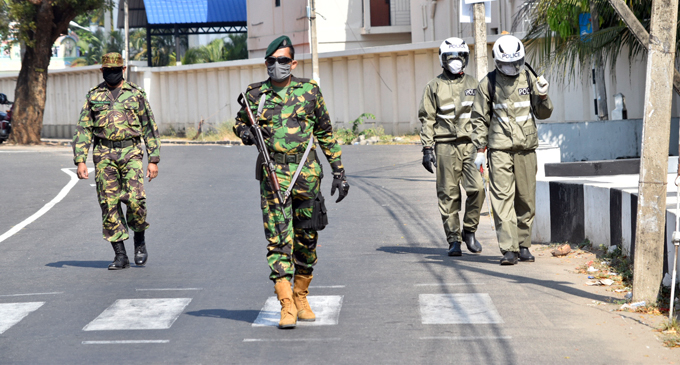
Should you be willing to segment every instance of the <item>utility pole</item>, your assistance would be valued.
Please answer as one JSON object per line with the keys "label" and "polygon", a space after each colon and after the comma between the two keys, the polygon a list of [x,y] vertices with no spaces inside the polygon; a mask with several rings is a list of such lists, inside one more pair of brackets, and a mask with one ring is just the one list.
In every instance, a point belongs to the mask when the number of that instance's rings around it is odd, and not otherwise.
{"label": "utility pole", "polygon": [[644,117],[640,171],[634,260],[633,301],[645,301],[649,306],[656,303],[662,278],[664,255],[664,241],[666,214],[668,156],[673,88],[673,79],[669,77],[674,72],[674,62],[678,5],[678,0],[652,0],[652,7],[648,51],[644,108]]}
{"label": "utility pole", "polygon": [[479,82],[486,76],[488,71],[487,48],[487,39],[485,13],[485,3],[483,2],[473,4],[474,37],[475,47],[474,46],[475,55],[476,75]]}
{"label": "utility pole", "polygon": [[126,69],[125,76],[125,80],[129,80],[129,60],[130,56],[129,49],[129,13],[128,0],[124,0],[124,21],[125,43],[125,65]]}
{"label": "utility pole", "polygon": [[[599,120],[609,120],[608,111],[606,87],[604,70],[604,66],[601,55],[594,57],[594,76],[593,74],[597,95],[597,115]],[[594,0],[589,0],[592,29],[593,33],[599,31],[599,18]]]}
{"label": "utility pole", "polygon": [[317,83],[320,82],[318,60],[318,47],[316,27],[316,17],[315,0],[309,0],[309,15],[310,26],[311,40],[311,45],[310,45],[312,57],[312,79],[316,81]]}

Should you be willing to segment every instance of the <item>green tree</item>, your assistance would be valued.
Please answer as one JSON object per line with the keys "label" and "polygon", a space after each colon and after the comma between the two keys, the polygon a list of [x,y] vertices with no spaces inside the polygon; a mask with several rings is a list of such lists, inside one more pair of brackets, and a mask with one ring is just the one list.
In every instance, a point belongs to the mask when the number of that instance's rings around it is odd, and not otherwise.
{"label": "green tree", "polygon": [[[151,39],[152,54],[153,52],[152,63],[153,66],[171,66],[176,64],[175,45],[175,40],[174,36],[153,36]],[[130,33],[130,47],[131,59],[138,60],[147,60],[146,29],[140,29]],[[180,45],[185,44],[186,46],[187,41],[186,37],[180,37]]]}
{"label": "green tree", "polygon": [[94,33],[85,32],[80,38],[77,44],[80,49],[81,54],[81,58],[80,58],[74,62],[73,66],[82,65],[92,65],[100,63],[102,57],[105,52],[106,38],[104,33],[101,29],[97,29]]}
{"label": "green tree", "polygon": [[13,119],[13,132],[11,138],[15,143],[26,144],[40,143],[40,139],[45,105],[48,67],[52,53],[52,46],[58,37],[66,33],[70,22],[78,15],[101,7],[105,5],[106,0],[0,0],[3,4],[3,16],[14,25],[13,29],[8,26],[0,26],[0,36],[4,39],[12,37],[22,42],[24,51],[21,70],[18,77],[15,92],[15,101]]}
{"label": "green tree", "polygon": [[[640,57],[646,57],[647,49],[637,39],[606,0],[592,0],[599,16],[598,22],[600,30],[584,36],[580,36],[578,17],[580,13],[588,13],[590,8],[590,0],[525,0],[514,18],[514,29],[525,21],[529,22],[529,29],[524,39],[527,51],[540,68],[550,71],[559,80],[572,82],[584,72],[589,73],[592,67],[593,60],[599,57],[613,70],[618,60],[624,55],[631,62]],[[627,4],[644,27],[648,30],[651,16],[651,2],[647,0],[628,0]],[[676,59],[680,51],[679,46],[676,50]],[[680,46],[680,37],[676,40]]]}
{"label": "green tree", "polygon": [[248,58],[247,43],[247,34],[230,34],[229,36],[211,41],[208,45],[191,48],[187,51],[182,59],[182,64],[190,64],[216,62]]}

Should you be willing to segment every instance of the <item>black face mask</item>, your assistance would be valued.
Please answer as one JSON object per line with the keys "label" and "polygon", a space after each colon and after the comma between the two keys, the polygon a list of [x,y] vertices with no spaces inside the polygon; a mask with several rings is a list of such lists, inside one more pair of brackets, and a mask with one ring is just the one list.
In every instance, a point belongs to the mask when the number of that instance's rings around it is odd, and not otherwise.
{"label": "black face mask", "polygon": [[103,75],[105,82],[111,86],[117,86],[123,79],[123,72],[122,68],[104,68],[103,71]]}

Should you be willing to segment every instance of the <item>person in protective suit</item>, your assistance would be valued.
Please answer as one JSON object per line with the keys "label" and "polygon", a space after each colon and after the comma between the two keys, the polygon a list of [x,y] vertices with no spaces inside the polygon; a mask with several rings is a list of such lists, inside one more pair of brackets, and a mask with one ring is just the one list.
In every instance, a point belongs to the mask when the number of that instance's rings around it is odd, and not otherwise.
{"label": "person in protective suit", "polygon": [[[420,135],[423,146],[423,165],[429,172],[434,173],[432,166],[436,167],[436,185],[439,208],[449,246],[448,256],[462,256],[461,238],[471,253],[481,253],[482,247],[475,237],[479,221],[481,208],[485,198],[482,177],[479,170],[484,158],[483,154],[477,153],[470,137],[473,129],[470,118],[478,83],[476,79],[464,73],[469,57],[469,48],[462,39],[453,37],[445,40],[440,46],[439,57],[443,72],[426,85],[418,113],[422,126]],[[461,237],[459,213],[461,206],[461,181],[467,197]]]}
{"label": "person in protective suit", "polygon": [[535,150],[538,146],[536,120],[549,118],[553,109],[551,101],[547,94],[549,85],[543,76],[535,76],[525,69],[525,51],[522,42],[512,35],[506,35],[499,38],[495,43],[492,50],[496,69],[488,74],[479,84],[475,98],[472,113],[472,122],[474,126],[472,141],[479,152],[488,147],[490,191],[490,198],[499,246],[502,254],[501,265],[515,265],[518,260],[532,262],[536,260],[530,252],[532,227],[534,219],[537,163]]}

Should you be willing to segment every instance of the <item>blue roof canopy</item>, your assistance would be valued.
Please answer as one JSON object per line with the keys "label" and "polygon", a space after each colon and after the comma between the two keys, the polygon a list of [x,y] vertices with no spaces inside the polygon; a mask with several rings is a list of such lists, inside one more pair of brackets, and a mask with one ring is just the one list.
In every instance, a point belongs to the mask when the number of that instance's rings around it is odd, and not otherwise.
{"label": "blue roof canopy", "polygon": [[[164,29],[182,27],[180,34],[194,34],[217,33],[217,29],[201,31],[192,31],[186,28],[191,27],[210,27],[214,28],[225,27],[241,27],[239,31],[244,32],[247,22],[246,0],[128,0],[129,14],[129,28],[137,28]],[[124,18],[124,0],[119,0],[118,28],[123,28]],[[238,32],[239,29],[230,29],[229,33]]]}
{"label": "blue roof canopy", "polygon": [[144,0],[148,24],[152,25],[161,24],[213,23],[244,23],[247,21],[246,4],[246,0]]}
{"label": "blue roof canopy", "polygon": [[[152,36],[172,36],[176,37],[193,34],[247,33],[247,13],[246,0],[128,0],[128,20],[130,28],[146,28],[146,37],[147,49],[151,49],[150,45]],[[123,28],[125,19],[124,12],[124,0],[119,0],[118,29]],[[152,67],[152,57],[147,57],[148,65]],[[176,53],[180,55],[180,49],[178,44]]]}

